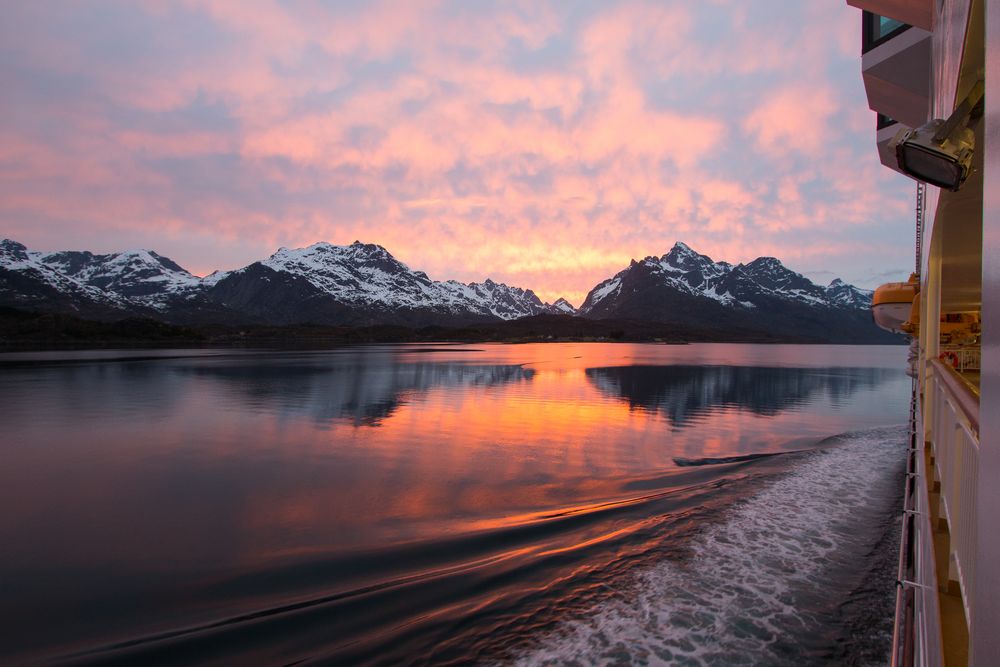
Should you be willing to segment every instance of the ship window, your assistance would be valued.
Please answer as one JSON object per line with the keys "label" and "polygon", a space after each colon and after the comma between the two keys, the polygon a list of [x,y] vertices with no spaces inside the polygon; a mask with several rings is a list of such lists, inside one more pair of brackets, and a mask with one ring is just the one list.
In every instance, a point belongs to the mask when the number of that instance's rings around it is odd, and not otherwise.
{"label": "ship window", "polygon": [[886,115],[881,113],[877,113],[877,118],[876,129],[879,130],[883,129],[892,125],[894,125],[898,122],[896,120]]}
{"label": "ship window", "polygon": [[864,11],[862,15],[863,24],[862,35],[862,53],[866,53],[876,47],[908,29],[909,25],[895,19]]}

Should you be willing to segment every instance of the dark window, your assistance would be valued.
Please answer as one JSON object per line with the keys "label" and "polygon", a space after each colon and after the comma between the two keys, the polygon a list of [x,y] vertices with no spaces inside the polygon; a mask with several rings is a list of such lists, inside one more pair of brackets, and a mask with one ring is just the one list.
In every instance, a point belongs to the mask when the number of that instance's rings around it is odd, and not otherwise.
{"label": "dark window", "polygon": [[877,113],[877,124],[876,129],[879,130],[883,129],[892,125],[894,125],[898,122],[886,115],[881,113]]}
{"label": "dark window", "polygon": [[903,22],[863,10],[862,17],[863,22],[862,35],[862,53],[866,53],[872,49],[889,40],[911,27]]}

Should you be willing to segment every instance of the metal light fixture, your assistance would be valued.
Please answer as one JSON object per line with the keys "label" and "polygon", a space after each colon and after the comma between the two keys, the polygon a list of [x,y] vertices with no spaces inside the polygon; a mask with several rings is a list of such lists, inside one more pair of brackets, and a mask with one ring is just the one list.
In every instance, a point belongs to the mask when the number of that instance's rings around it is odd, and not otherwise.
{"label": "metal light fixture", "polygon": [[895,151],[898,165],[901,171],[921,181],[952,191],[958,190],[969,175],[975,145],[974,132],[965,126],[973,111],[983,98],[984,84],[981,79],[973,87],[969,94],[947,119],[935,119],[917,128],[901,130],[890,143],[889,148]]}

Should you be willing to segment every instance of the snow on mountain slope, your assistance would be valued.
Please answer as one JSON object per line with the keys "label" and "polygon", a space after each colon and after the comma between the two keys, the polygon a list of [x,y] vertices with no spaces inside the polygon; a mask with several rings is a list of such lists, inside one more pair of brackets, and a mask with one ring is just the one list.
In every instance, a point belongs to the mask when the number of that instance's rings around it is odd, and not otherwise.
{"label": "snow on mountain slope", "polygon": [[34,252],[41,263],[77,281],[111,294],[120,296],[135,304],[162,310],[166,308],[168,299],[179,296],[190,298],[203,288],[203,281],[169,259],[149,250],[137,249],[101,255],[97,255],[84,251],[64,251],[42,255]]}
{"label": "snow on mountain slope", "polygon": [[577,310],[571,303],[564,298],[560,297],[550,305],[550,311],[556,314],[575,315]]}
{"label": "snow on mountain slope", "polygon": [[592,312],[600,305],[602,310],[610,310],[626,281],[634,283],[642,273],[641,283],[646,286],[667,287],[679,293],[712,300],[728,307],[747,310],[759,307],[764,299],[777,299],[812,306],[836,308],[868,309],[872,293],[836,280],[826,287],[816,285],[800,274],[790,270],[774,257],[762,257],[746,264],[733,265],[726,262],[715,262],[709,257],[696,252],[684,243],[677,242],[668,253],[659,258],[652,256],[633,262],[624,270],[597,285],[588,295],[578,313],[585,314]]}
{"label": "snow on mountain slope", "polygon": [[646,312],[634,296],[652,287],[661,291],[646,304],[654,306],[673,293],[709,300],[730,310],[749,312],[783,303],[856,311],[868,309],[872,293],[836,280],[823,288],[767,256],[739,266],[715,261],[680,242],[662,257],[646,257],[593,288],[578,311],[564,299],[545,304],[532,291],[487,280],[465,284],[454,280],[436,281],[396,260],[383,246],[358,242],[342,247],[323,242],[296,249],[281,248],[270,257],[236,271],[216,272],[200,279],[165,257],[147,249],[101,254],[75,250],[42,254],[11,240],[0,241],[0,268],[8,272],[0,281],[0,301],[14,305],[68,303],[79,312],[93,305],[138,314],[157,312],[168,318],[185,309],[191,318],[221,306],[234,313],[253,313],[256,321],[266,321],[280,309],[285,322],[326,312],[331,321],[355,313],[349,321],[382,322],[395,312],[425,313],[412,321],[445,321],[452,323],[497,318],[507,320],[539,314],[589,314],[600,317],[620,316],[616,303],[632,299],[627,316],[643,318]]}
{"label": "snow on mountain slope", "polygon": [[[503,319],[512,319],[547,312],[548,304],[543,303],[532,290],[512,287],[488,279],[482,283],[471,283],[466,286],[474,292],[476,302],[480,302],[494,315]],[[452,288],[459,289],[462,284],[455,281],[448,281],[444,284]]]}
{"label": "snow on mountain slope", "polygon": [[282,248],[261,264],[274,270],[301,276],[323,291],[341,302],[363,306],[376,306],[390,308],[432,308],[455,314],[466,313],[510,319],[546,312],[546,306],[532,291],[497,283],[489,279],[481,283],[464,284],[454,280],[433,281],[423,271],[414,271],[396,259],[382,246],[357,241],[348,246],[337,246],[323,242],[299,249]]}
{"label": "snow on mountain slope", "polygon": [[[202,279],[193,275],[171,260],[150,250],[134,250],[98,255],[84,251],[64,251],[45,254],[29,251],[21,244],[6,239],[0,246],[0,268],[29,274],[60,293],[82,294],[89,299],[126,309],[152,309],[166,314],[183,302],[192,302],[228,277],[249,276],[250,267],[259,266],[306,281],[324,295],[339,304],[376,313],[394,310],[428,310],[456,317],[513,319],[547,312],[573,312],[572,306],[563,300],[559,307],[544,303],[531,291],[488,280],[465,284],[454,280],[436,281],[398,261],[382,246],[357,242],[344,247],[322,242],[300,249],[281,248],[267,259],[235,271],[215,272]],[[266,290],[255,293],[266,302],[269,298]],[[254,276],[266,283],[266,277],[254,271]]]}
{"label": "snow on mountain slope", "polygon": [[682,293],[709,298],[726,305],[732,305],[738,301],[729,291],[719,289],[719,282],[731,271],[732,266],[724,262],[716,263],[709,257],[696,252],[683,243],[677,242],[669,252],[661,257],[649,256],[640,261],[633,260],[629,267],[599,284],[589,293],[579,312],[583,314],[590,312],[599,304],[610,298],[613,299],[619,295],[626,275],[636,270],[648,273],[654,282],[673,288]]}
{"label": "snow on mountain slope", "polygon": [[837,278],[832,281],[825,289],[828,301],[833,304],[846,308],[868,309],[871,304],[873,293],[871,290],[864,290],[848,284]]}
{"label": "snow on mountain slope", "polygon": [[[109,293],[98,287],[92,286],[83,281],[62,272],[59,267],[50,265],[44,261],[41,253],[29,251],[24,245],[5,238],[0,243],[0,268],[23,275],[45,287],[70,298],[115,307],[123,307],[128,305],[128,300],[115,293]],[[8,296],[29,298],[34,295],[24,294],[13,294]]]}

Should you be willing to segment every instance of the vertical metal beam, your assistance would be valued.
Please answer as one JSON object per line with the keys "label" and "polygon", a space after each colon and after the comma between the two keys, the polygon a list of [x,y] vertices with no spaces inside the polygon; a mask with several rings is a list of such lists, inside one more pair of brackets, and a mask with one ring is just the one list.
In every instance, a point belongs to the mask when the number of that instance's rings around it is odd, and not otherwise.
{"label": "vertical metal beam", "polygon": [[931,372],[930,360],[936,359],[939,352],[940,318],[940,282],[941,278],[940,235],[933,235],[930,241],[925,274],[922,278],[922,285],[919,297],[921,301],[920,326],[921,366],[919,370],[920,382],[924,397],[923,426],[922,432],[924,440],[929,440],[935,414],[925,407],[934,404],[934,386],[928,381]]}
{"label": "vertical metal beam", "polygon": [[985,2],[985,60],[987,93],[984,118],[985,128],[983,145],[978,149],[984,151],[982,291],[983,315],[980,438],[981,442],[977,499],[976,597],[970,634],[971,644],[970,664],[979,666],[1000,665],[1000,531],[997,517],[1000,510],[1000,2]]}
{"label": "vertical metal beam", "polygon": [[926,184],[922,182],[917,183],[915,212],[916,216],[915,245],[915,265],[914,272],[919,276],[921,270],[923,243],[923,235],[925,214],[926,196]]}

